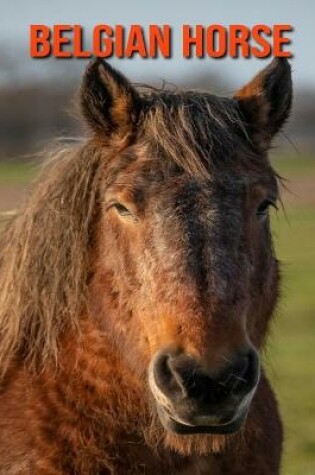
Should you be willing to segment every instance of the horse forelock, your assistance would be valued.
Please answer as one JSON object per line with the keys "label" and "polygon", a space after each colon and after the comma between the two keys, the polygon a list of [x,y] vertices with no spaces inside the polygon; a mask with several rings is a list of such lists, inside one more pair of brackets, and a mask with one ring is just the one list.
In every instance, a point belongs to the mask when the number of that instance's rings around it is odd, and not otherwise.
{"label": "horse forelock", "polygon": [[187,91],[178,91],[172,92],[165,90],[157,91],[150,89],[142,91],[145,104],[141,132],[144,138],[144,142],[149,145],[150,152],[157,157],[161,157],[174,164],[192,177],[197,178],[211,179],[212,173],[216,167],[224,167],[229,161],[234,160],[237,152],[240,159],[244,158],[253,162],[258,161],[257,155],[252,147],[236,103],[232,99],[217,97],[205,92]]}

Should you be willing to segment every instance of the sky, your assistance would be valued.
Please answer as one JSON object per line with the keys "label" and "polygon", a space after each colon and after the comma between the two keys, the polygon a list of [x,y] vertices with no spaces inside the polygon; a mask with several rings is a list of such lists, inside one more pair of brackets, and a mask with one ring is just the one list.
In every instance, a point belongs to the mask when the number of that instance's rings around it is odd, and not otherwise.
{"label": "sky", "polygon": [[119,68],[137,82],[148,75],[173,82],[182,75],[204,74],[208,71],[220,74],[229,81],[239,85],[250,78],[253,74],[266,65],[268,60],[240,58],[236,59],[226,58],[218,60],[212,59],[183,59],[181,53],[179,37],[182,24],[197,24],[208,25],[216,23],[225,25],[241,23],[250,26],[257,24],[291,24],[295,30],[290,36],[292,40],[291,48],[294,54],[292,61],[294,80],[301,86],[315,87],[315,51],[314,47],[315,17],[315,0],[309,0],[150,0],[0,0],[0,50],[5,43],[5,48],[23,46],[23,62],[30,71],[44,70],[49,60],[35,60],[28,57],[29,24],[80,24],[84,26],[87,34],[95,24],[104,23],[112,25],[121,24],[127,26],[131,24],[170,24],[174,31],[174,51],[172,59],[129,59],[119,60]]}

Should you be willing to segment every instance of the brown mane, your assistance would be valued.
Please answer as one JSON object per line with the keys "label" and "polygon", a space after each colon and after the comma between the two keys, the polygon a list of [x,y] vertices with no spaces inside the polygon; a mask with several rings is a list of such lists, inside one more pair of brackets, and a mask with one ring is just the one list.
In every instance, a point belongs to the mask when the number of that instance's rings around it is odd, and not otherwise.
{"label": "brown mane", "polygon": [[[151,88],[142,90],[148,102],[148,111],[145,115],[145,128],[146,138],[153,142],[156,154],[161,153],[186,172],[195,177],[200,176],[209,179],[211,174],[209,172],[214,165],[222,164],[222,157],[230,158],[236,149],[245,149],[245,144],[249,139],[237,108],[231,106],[231,100],[214,96],[206,92],[188,91],[183,92],[179,90],[173,91],[162,90],[153,92]],[[236,140],[236,132],[239,132],[239,140]],[[196,136],[201,140],[197,144]],[[248,145],[246,150],[248,156],[249,149]]]}
{"label": "brown mane", "polygon": [[91,241],[91,231],[95,218],[99,175],[101,162],[99,153],[88,147],[77,146],[62,149],[52,153],[46,166],[24,206],[1,235],[0,276],[0,333],[1,337],[0,354],[0,364],[2,373],[10,360],[18,350],[23,352],[31,362],[45,361],[50,355],[57,359],[57,342],[60,331],[66,326],[78,327],[78,316],[85,302],[88,276],[88,258]]}

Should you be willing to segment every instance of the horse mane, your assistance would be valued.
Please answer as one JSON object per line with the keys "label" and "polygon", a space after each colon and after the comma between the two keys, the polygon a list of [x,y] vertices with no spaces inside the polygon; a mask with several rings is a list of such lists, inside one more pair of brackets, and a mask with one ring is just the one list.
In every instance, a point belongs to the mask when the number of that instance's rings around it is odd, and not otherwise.
{"label": "horse mane", "polygon": [[[95,226],[101,173],[106,153],[100,143],[88,141],[82,144],[66,146],[50,153],[49,158],[27,201],[0,236],[0,375],[4,373],[11,360],[20,352],[30,365],[42,364],[50,358],[58,359],[58,342],[61,332],[70,326],[79,331],[79,319],[87,303],[88,285],[90,269],[89,256],[93,241],[93,230]],[[139,146],[147,144],[157,159],[161,155],[193,176],[210,176],[209,169],[226,158],[234,156],[235,150],[244,149],[246,133],[238,112],[231,101],[204,93],[159,90],[149,87],[138,87],[145,104],[142,122],[139,126]],[[247,160],[250,147],[246,146]]]}
{"label": "horse mane", "polygon": [[86,301],[89,272],[88,257],[91,246],[93,222],[95,218],[101,160],[99,151],[91,146],[67,146],[50,153],[50,158],[26,203],[1,234],[0,241],[0,374],[4,373],[9,363],[18,352],[23,353],[30,363],[44,362],[51,357],[57,359],[58,339],[61,331],[68,326],[79,328],[79,316]]}
{"label": "horse mane", "polygon": [[230,159],[234,160],[236,151],[240,152],[240,159],[245,158],[254,162],[257,160],[257,154],[253,153],[243,120],[235,102],[225,97],[219,97],[204,91],[187,90],[183,91],[177,88],[173,90],[163,89],[158,89],[148,86],[142,86],[139,90],[147,102],[147,109],[145,113],[143,130],[145,134],[145,141],[151,144],[154,156],[163,156],[191,176],[207,179],[211,179],[211,172],[214,168],[226,164]]}

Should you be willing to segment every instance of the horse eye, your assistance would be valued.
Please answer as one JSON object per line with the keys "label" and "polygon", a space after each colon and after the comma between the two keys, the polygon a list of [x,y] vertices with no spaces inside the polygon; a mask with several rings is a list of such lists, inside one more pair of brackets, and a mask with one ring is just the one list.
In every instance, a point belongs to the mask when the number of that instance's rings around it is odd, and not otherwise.
{"label": "horse eye", "polygon": [[264,200],[259,206],[257,210],[256,215],[259,217],[263,217],[267,215],[268,210],[270,206],[276,207],[275,203],[270,200]]}
{"label": "horse eye", "polygon": [[132,214],[125,206],[120,203],[116,202],[118,203],[114,203],[113,206],[121,216],[131,216]]}

